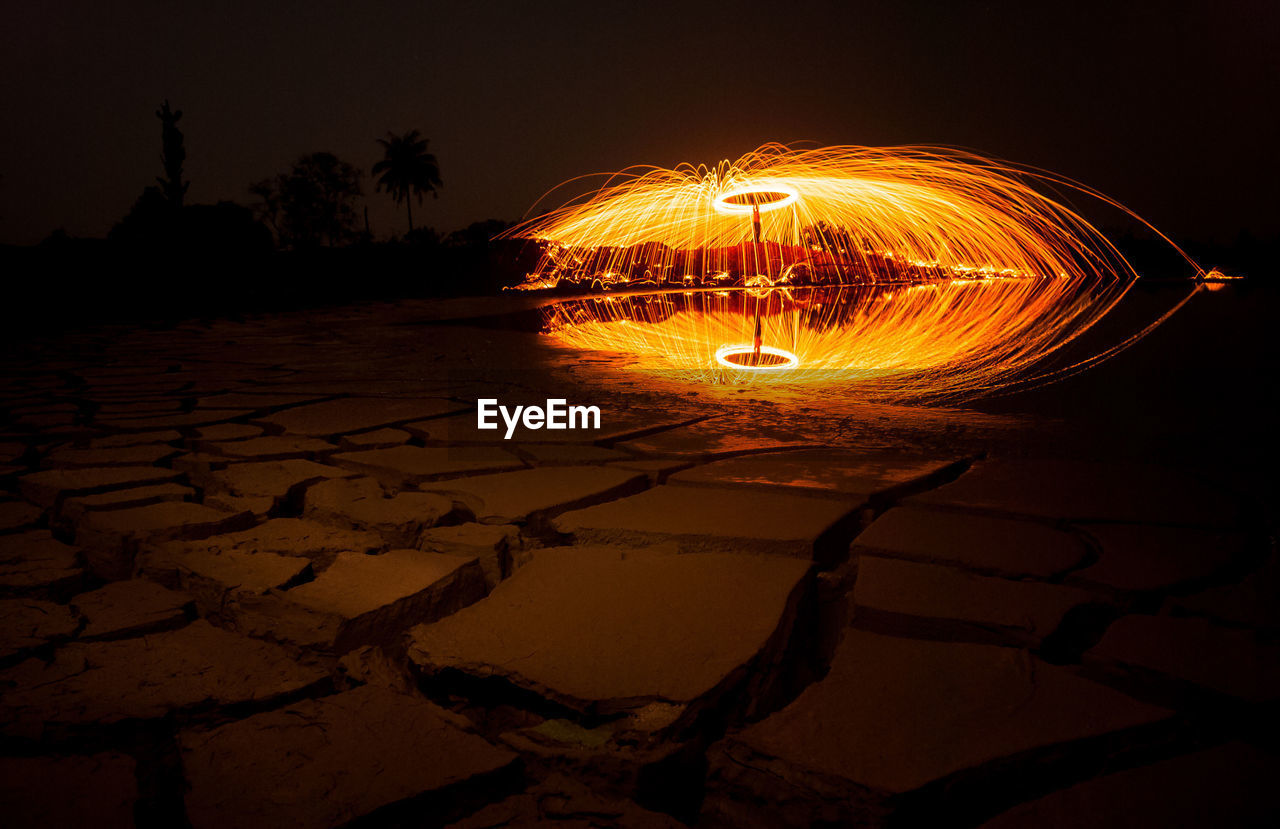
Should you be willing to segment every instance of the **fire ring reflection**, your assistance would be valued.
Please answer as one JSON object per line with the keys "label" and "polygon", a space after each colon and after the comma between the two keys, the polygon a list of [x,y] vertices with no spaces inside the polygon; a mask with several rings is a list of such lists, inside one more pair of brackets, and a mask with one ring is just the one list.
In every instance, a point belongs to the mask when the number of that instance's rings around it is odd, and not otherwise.
{"label": "fire ring reflection", "polygon": [[715,353],[715,362],[726,368],[753,371],[780,371],[794,368],[799,365],[799,357],[791,352],[771,345],[761,345],[757,347],[748,343],[721,346]]}
{"label": "fire ring reflection", "polygon": [[763,381],[805,385],[837,385],[866,400],[941,399],[999,388],[1072,339],[1080,314],[1113,305],[1124,290],[1099,295],[1071,280],[991,279],[888,285],[792,287],[785,289],[676,290],[583,296],[558,300],[544,307],[544,332],[559,346],[577,351],[613,353],[619,366],[697,383],[739,384]]}

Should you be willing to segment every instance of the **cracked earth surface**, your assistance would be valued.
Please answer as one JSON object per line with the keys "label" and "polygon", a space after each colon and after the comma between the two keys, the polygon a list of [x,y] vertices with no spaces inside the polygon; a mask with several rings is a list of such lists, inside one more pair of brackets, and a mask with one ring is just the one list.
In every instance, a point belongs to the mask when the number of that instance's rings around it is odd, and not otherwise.
{"label": "cracked earth surface", "polygon": [[[1277,764],[1275,731],[1259,726],[1280,696],[1280,578],[1268,511],[1191,465],[1086,450],[1053,422],[960,409],[854,405],[834,394],[765,396],[756,389],[686,387],[622,371],[606,356],[557,352],[501,320],[520,300],[359,307],[155,329],[105,328],[14,348],[0,366],[0,795],[7,825],[234,826],[449,825],[479,827],[555,823],[568,826],[1054,825],[1243,824],[1264,819]],[[512,404],[562,397],[603,409],[600,431],[518,431],[512,440],[474,428],[478,397]]]}

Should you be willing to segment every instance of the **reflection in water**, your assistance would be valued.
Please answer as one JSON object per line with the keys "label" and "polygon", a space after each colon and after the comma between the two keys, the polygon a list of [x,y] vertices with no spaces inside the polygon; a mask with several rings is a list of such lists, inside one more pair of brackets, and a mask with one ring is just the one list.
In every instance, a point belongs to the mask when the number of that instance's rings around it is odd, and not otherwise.
{"label": "reflection in water", "polygon": [[[1089,286],[1069,279],[983,278],[891,285],[685,291],[624,295],[608,294],[557,302],[546,309],[546,330],[557,344],[577,349],[627,354],[634,367],[688,382],[740,384],[765,378],[771,384],[840,385],[860,399],[885,401],[953,398],[1007,385],[1033,364],[1081,334],[1113,307],[1132,283]],[[751,352],[759,352],[758,364],[752,364]]]}
{"label": "reflection in water", "polygon": [[[680,380],[722,387],[767,382],[771,400],[794,388],[839,388],[855,401],[955,400],[1027,382],[1041,382],[1101,361],[1144,335],[1153,326],[1068,358],[1062,347],[1092,328],[1133,286],[1139,275],[1109,240],[1058,197],[1061,190],[1083,194],[1146,224],[1108,197],[1053,175],[942,148],[845,146],[805,149],[768,144],[736,160],[711,167],[631,168],[610,178],[604,186],[506,232],[536,243],[540,256],[521,289],[592,292],[549,306],[545,328],[557,344],[581,351],[605,351],[624,356],[620,363]],[[1052,353],[1062,358],[1051,371],[1043,360]],[[1188,259],[1197,280],[1207,275]]]}

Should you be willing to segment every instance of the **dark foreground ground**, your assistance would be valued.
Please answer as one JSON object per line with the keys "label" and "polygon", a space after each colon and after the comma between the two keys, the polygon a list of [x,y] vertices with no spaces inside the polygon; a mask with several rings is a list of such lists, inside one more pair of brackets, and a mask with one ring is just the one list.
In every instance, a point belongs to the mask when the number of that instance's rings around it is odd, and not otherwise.
{"label": "dark foreground ground", "polygon": [[[956,409],[860,405],[839,392],[765,397],[759,390],[688,388],[626,373],[608,356],[564,354],[508,324],[522,299],[375,305],[165,327],[107,327],[7,345],[0,376],[0,824],[9,826],[324,827],[341,825],[576,826],[1272,826],[1280,812],[1275,704],[1280,695],[1280,567],[1274,547],[1269,305],[1230,291],[1203,296],[1125,356],[1059,386]],[[541,401],[550,395],[603,408],[600,432],[521,431],[512,441],[475,429],[474,400]]]}

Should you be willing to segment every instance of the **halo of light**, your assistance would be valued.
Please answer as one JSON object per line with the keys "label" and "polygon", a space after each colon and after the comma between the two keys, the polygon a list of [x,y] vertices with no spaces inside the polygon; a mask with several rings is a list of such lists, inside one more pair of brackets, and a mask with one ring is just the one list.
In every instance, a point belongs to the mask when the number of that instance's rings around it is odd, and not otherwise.
{"label": "halo of light", "polygon": [[[715,195],[712,202],[713,208],[718,213],[729,215],[751,215],[756,208],[762,214],[790,206],[798,200],[800,193],[792,186],[782,182],[742,186]],[[746,196],[758,196],[762,197],[768,195],[782,197],[765,201],[761,200],[753,204],[749,202],[743,205],[729,200]]]}

